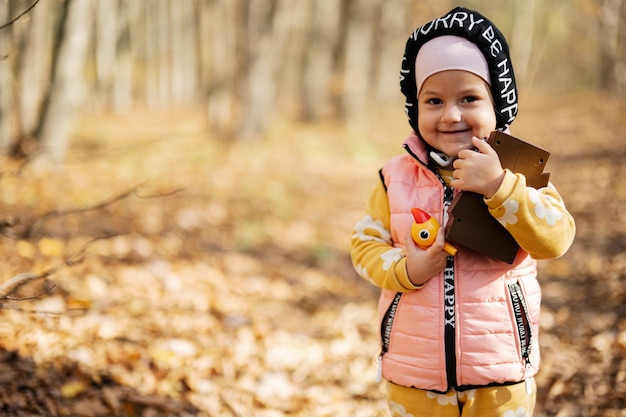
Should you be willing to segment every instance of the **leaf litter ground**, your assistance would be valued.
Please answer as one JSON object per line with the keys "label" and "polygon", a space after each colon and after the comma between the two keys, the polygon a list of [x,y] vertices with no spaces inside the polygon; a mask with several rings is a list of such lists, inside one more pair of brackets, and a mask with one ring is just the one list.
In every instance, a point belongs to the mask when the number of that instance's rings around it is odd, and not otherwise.
{"label": "leaf litter ground", "polygon": [[[350,228],[360,217],[380,164],[399,151],[407,123],[395,114],[359,133],[328,124],[312,126],[276,126],[263,140],[228,143],[213,138],[205,131],[200,110],[160,114],[138,111],[128,115],[85,116],[80,123],[67,165],[59,171],[37,158],[24,164],[6,159],[0,183],[0,198],[4,219],[0,247],[4,254],[1,282],[21,272],[39,273],[54,268],[54,274],[20,288],[17,300],[3,300],[0,315],[0,416],[37,416],[385,416],[384,387],[374,382],[378,341],[376,325],[377,290],[354,275],[348,255]],[[547,168],[577,221],[577,240],[566,257],[540,264],[544,301],[541,323],[542,370],[538,376],[539,402],[535,416],[625,416],[626,370],[626,225],[625,144],[624,104],[588,97],[546,99],[526,106],[513,133],[553,152]],[[111,200],[101,208],[41,219],[46,213],[93,206]],[[82,254],[74,266],[65,266],[65,260]]]}

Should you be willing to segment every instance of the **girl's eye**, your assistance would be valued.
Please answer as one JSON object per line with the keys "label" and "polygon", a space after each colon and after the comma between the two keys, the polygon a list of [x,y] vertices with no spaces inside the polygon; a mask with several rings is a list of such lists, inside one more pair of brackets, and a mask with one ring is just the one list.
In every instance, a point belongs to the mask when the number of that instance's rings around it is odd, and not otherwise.
{"label": "girl's eye", "polygon": [[463,99],[463,102],[470,103],[478,100],[478,98],[474,96],[468,96]]}
{"label": "girl's eye", "polygon": [[427,101],[428,104],[437,105],[442,103],[442,100],[437,98],[432,98]]}

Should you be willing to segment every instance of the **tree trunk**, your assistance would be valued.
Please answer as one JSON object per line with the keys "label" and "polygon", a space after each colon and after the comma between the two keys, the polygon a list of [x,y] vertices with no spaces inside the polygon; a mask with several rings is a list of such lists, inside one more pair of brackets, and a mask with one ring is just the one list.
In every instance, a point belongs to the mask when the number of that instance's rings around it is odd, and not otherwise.
{"label": "tree trunk", "polygon": [[373,92],[377,101],[382,102],[394,102],[399,104],[399,111],[402,111],[401,96],[399,85],[399,76],[401,65],[401,60],[404,53],[405,42],[410,32],[421,22],[407,22],[406,19],[409,14],[407,1],[402,0],[386,0],[381,3],[375,38],[375,59],[376,71],[373,84]]}
{"label": "tree trunk", "polygon": [[115,80],[115,75],[118,69],[117,55],[118,31],[118,17],[119,11],[117,0],[110,0],[106,1],[97,1],[95,33],[96,39],[95,45],[96,47],[95,61],[96,75],[96,99],[100,108],[110,107],[112,103]]}
{"label": "tree trunk", "polygon": [[[18,123],[15,103],[16,103],[14,91],[14,74],[12,68],[16,58],[17,52],[15,44],[13,40],[13,32],[9,30],[0,31],[0,147],[7,152],[13,145],[17,139],[18,135]],[[0,22],[6,22],[11,19],[10,10],[11,8],[6,5],[0,8]]]}
{"label": "tree trunk", "polygon": [[30,12],[30,16],[21,54],[22,58],[17,71],[19,82],[19,111],[21,122],[21,133],[30,135],[37,127],[48,86],[50,82],[50,73],[52,62],[49,52],[53,43],[51,34],[54,20],[49,16],[57,16],[49,2],[41,2]]}
{"label": "tree trunk", "polygon": [[275,17],[280,12],[276,9],[282,8],[282,2],[278,0],[269,1],[259,0],[251,0],[248,14],[247,51],[250,58],[249,71],[245,80],[242,100],[243,110],[239,132],[242,138],[253,138],[265,129],[268,119],[271,117],[276,93],[275,67],[280,51],[274,37]]}
{"label": "tree trunk", "polygon": [[304,111],[302,96],[304,89],[304,76],[306,68],[306,59],[307,51],[311,42],[310,35],[312,23],[312,2],[287,0],[278,0],[274,20],[274,29],[272,33],[272,42],[275,53],[273,75],[276,85],[276,93],[274,101],[274,111],[267,116],[271,117],[280,114],[281,118],[295,120],[300,119]]}
{"label": "tree trunk", "polygon": [[312,25],[310,33],[305,45],[301,45],[307,53],[304,71],[303,90],[302,94],[304,119],[309,121],[332,116],[335,112],[334,104],[332,99],[333,89],[333,74],[336,65],[335,54],[339,37],[342,11],[341,0],[321,0],[313,2],[314,8],[312,14]]}
{"label": "tree trunk", "polygon": [[55,162],[60,162],[64,160],[72,127],[72,122],[74,114],[83,97],[85,91],[83,71],[88,46],[90,39],[92,23],[92,0],[66,0],[64,7],[64,14],[61,20],[61,33],[58,46],[54,54],[52,81],[50,90],[43,111],[40,123],[35,135],[43,148],[44,152]]}
{"label": "tree trunk", "polygon": [[232,0],[227,2],[219,1],[203,6],[202,21],[200,26],[203,30],[202,35],[208,41],[201,51],[205,54],[203,61],[207,63],[204,74],[207,96],[207,115],[208,123],[211,129],[226,137],[233,137],[236,130],[235,126],[239,109],[237,105],[237,94],[239,87],[238,83],[246,65],[242,59],[242,30],[238,29],[242,26],[243,6],[239,0]]}
{"label": "tree trunk", "polygon": [[619,14],[619,23],[617,47],[617,64],[615,68],[615,73],[617,77],[617,90],[621,96],[626,95],[626,1],[622,0],[622,8]]}
{"label": "tree trunk", "polygon": [[367,104],[370,100],[372,65],[373,30],[374,12],[377,7],[378,1],[368,0],[350,0],[349,5],[349,18],[346,36],[345,57],[345,66],[343,84],[343,111],[348,125],[360,128],[367,128],[368,116],[368,109]]}
{"label": "tree trunk", "polygon": [[624,24],[624,0],[602,0],[600,20],[601,33],[600,40],[600,82],[603,89],[609,91],[614,91],[618,89],[618,80],[624,78],[624,74],[618,74],[619,69],[624,71],[624,67],[620,67],[620,60],[623,66],[625,44],[620,42],[620,36],[624,40],[624,28],[619,26]]}
{"label": "tree trunk", "polygon": [[515,0],[513,11],[513,22],[511,34],[510,45],[516,80],[519,85],[523,86],[527,83],[533,44],[535,15],[535,0]]}
{"label": "tree trunk", "polygon": [[110,103],[113,110],[117,112],[122,112],[128,109],[133,103],[133,67],[134,61],[133,57],[139,56],[139,41],[140,37],[137,33],[137,29],[140,12],[140,6],[138,2],[134,2],[122,1],[118,9],[117,23],[115,35],[116,41],[116,70],[113,75],[114,78],[112,87]]}
{"label": "tree trunk", "polygon": [[170,5],[170,10],[172,22],[171,59],[171,87],[172,99],[171,101],[173,105],[192,103],[195,95],[198,82],[198,67],[196,37],[194,36],[197,30],[196,26],[195,11],[197,7],[195,0],[176,1],[172,1]]}

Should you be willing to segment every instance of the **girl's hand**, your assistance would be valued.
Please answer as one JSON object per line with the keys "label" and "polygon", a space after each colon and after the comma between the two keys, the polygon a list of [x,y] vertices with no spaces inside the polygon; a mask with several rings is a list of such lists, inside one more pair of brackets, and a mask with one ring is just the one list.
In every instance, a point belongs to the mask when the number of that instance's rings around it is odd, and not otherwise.
{"label": "girl's hand", "polygon": [[425,283],[431,278],[443,270],[446,264],[446,260],[448,255],[443,249],[445,241],[445,233],[443,228],[440,228],[435,241],[429,248],[422,249],[416,245],[411,236],[410,229],[407,233],[405,237],[406,265],[409,279],[414,285],[419,286]]}
{"label": "girl's hand", "polygon": [[463,150],[459,152],[458,157],[454,162],[453,179],[450,184],[453,188],[461,190],[475,192],[481,194],[487,198],[491,198],[498,190],[503,180],[505,173],[501,165],[497,154],[493,148],[486,142],[478,138],[474,137],[472,141],[477,150]]}

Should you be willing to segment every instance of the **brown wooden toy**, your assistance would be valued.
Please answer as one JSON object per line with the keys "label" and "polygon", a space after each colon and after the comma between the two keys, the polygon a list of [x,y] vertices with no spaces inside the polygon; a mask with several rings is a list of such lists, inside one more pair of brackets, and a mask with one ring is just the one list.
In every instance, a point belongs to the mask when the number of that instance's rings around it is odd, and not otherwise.
{"label": "brown wooden toy", "polygon": [[[465,247],[487,256],[509,263],[513,262],[519,249],[519,245],[504,227],[489,212],[481,194],[465,191],[459,193],[453,200],[449,208],[449,218],[446,224],[446,240]],[[551,153],[512,136],[499,131],[493,131],[487,141],[498,154],[502,167],[525,176],[527,187],[540,188],[547,186],[550,174],[542,172]]]}

